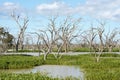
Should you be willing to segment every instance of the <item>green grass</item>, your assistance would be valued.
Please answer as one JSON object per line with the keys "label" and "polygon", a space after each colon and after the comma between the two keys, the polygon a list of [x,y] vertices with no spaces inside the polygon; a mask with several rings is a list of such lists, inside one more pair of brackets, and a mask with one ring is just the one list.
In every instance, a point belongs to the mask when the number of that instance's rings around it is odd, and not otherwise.
{"label": "green grass", "polygon": [[120,50],[119,48],[113,48],[113,50],[111,51],[115,52],[119,52]]}
{"label": "green grass", "polygon": [[79,79],[71,77],[67,77],[63,79],[64,78],[59,79],[61,78],[55,78],[49,77],[45,74],[38,73],[32,74],[34,73],[24,74],[20,74],[6,73],[3,72],[2,74],[0,71],[0,80],[79,80]]}
{"label": "green grass", "polygon": [[0,80],[58,80],[58,78],[51,78],[45,75],[43,75],[39,73],[32,74],[34,73],[26,74],[16,74],[4,73],[0,73]]}
{"label": "green grass", "polygon": [[0,69],[15,69],[28,68],[32,68],[33,66],[42,65],[44,61],[39,57],[30,56],[22,55],[7,55],[3,56],[0,56]]}
{"label": "green grass", "polygon": [[[9,64],[7,64],[7,68],[23,68],[32,67],[38,65],[43,65],[47,64],[54,65],[76,65],[80,67],[84,72],[85,76],[85,80],[120,80],[120,55],[118,54],[112,54],[108,53],[110,54],[104,54],[100,56],[102,56],[100,60],[101,61],[97,63],[95,60],[94,55],[89,54],[79,55],[72,56],[66,55],[62,56],[62,58],[60,59],[55,59],[53,55],[48,55],[48,57],[46,61],[44,61],[42,60],[43,56],[39,57],[27,56],[16,55],[12,56],[0,56],[0,68],[5,68],[6,67],[6,63],[9,62]],[[3,78],[1,79],[0,80],[58,80],[58,78],[52,78],[35,73],[37,74],[12,74],[0,73],[0,78]],[[74,80],[76,79],[67,78],[64,80]],[[17,77],[19,78],[17,79],[12,79],[16,77]],[[11,79],[8,78],[10,77]],[[1,66],[2,64],[2,67]],[[6,76],[8,77],[5,77]],[[34,78],[36,79],[33,79]]]}
{"label": "green grass", "polygon": [[88,48],[84,47],[86,48],[74,48],[70,51],[77,52],[89,52],[90,51],[89,48]]}

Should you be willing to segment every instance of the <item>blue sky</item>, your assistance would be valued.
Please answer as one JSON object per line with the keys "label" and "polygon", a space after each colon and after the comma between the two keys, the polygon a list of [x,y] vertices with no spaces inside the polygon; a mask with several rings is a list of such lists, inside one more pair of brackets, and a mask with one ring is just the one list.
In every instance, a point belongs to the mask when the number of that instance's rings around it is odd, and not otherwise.
{"label": "blue sky", "polygon": [[16,9],[17,12],[23,16],[26,15],[30,18],[30,22],[29,23],[27,32],[33,31],[37,31],[35,30],[43,28],[42,24],[43,25],[47,24],[47,20],[48,16],[59,14],[61,16],[73,15],[74,16],[79,16],[83,18],[83,22],[81,27],[87,29],[88,29],[91,23],[92,23],[96,24],[96,20],[99,20],[106,21],[107,24],[106,29],[111,28],[109,29],[114,29],[112,28],[116,27],[120,28],[119,21],[120,23],[120,0],[0,0],[0,25],[4,26],[9,28],[11,33],[17,33],[18,29],[16,26],[15,22],[10,18],[9,14],[10,14],[12,10]]}

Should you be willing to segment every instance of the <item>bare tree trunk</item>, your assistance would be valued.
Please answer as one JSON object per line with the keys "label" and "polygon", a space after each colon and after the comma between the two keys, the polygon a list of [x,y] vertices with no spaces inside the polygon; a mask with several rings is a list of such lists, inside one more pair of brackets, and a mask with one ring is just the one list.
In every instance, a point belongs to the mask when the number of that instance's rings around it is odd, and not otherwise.
{"label": "bare tree trunk", "polygon": [[18,48],[19,44],[17,40],[16,47],[16,52],[18,52]]}
{"label": "bare tree trunk", "polygon": [[108,48],[109,52],[112,52],[112,46],[111,46]]}
{"label": "bare tree trunk", "polygon": [[67,53],[67,44],[65,40],[65,53]]}
{"label": "bare tree trunk", "polygon": [[96,57],[96,62],[99,62],[100,61],[100,57],[103,51],[100,52],[99,51]]}
{"label": "bare tree trunk", "polygon": [[47,52],[44,51],[44,60],[48,59],[47,58],[47,56],[50,52],[50,49],[49,48]]}
{"label": "bare tree trunk", "polygon": [[44,53],[44,60],[48,59],[47,58],[47,53]]}

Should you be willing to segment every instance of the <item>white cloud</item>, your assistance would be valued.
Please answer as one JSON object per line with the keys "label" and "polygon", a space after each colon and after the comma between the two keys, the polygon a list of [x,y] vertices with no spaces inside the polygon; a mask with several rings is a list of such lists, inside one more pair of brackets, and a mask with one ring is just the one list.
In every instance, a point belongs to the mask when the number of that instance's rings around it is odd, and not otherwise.
{"label": "white cloud", "polygon": [[[87,15],[97,18],[102,18],[116,20],[120,20],[120,0],[86,0],[86,2],[82,4],[75,6],[74,4],[74,7],[68,4],[69,3],[62,2],[58,1],[60,2],[44,3],[36,6],[36,9],[37,13],[44,15],[69,15],[74,14],[83,15]],[[10,2],[7,2],[3,3],[0,7],[0,15],[3,15],[5,13],[9,13],[13,10],[17,10],[19,12],[17,13],[22,13],[24,12],[24,8],[23,8],[18,4]],[[29,11],[29,14],[33,12],[35,11],[31,11],[30,13]]]}
{"label": "white cloud", "polygon": [[6,2],[2,4],[5,6],[14,6],[15,4],[11,2]]}
{"label": "white cloud", "polygon": [[56,2],[49,4],[44,4],[37,6],[37,9],[40,10],[45,10],[43,9],[49,10],[58,9],[59,8],[59,4]]}
{"label": "white cloud", "polygon": [[66,3],[62,2],[55,2],[48,4],[41,4],[36,7],[38,8],[36,8],[38,13],[43,14],[47,14],[45,15],[52,14],[60,14],[65,15],[74,14],[78,14],[87,15],[98,18],[103,18],[116,20],[120,20],[120,0],[85,0],[87,1],[83,4],[78,5],[74,7],[71,6]]}
{"label": "white cloud", "polygon": [[19,9],[21,7],[19,5],[11,2],[5,2],[5,4],[4,2],[2,6],[0,6],[0,8],[1,10],[6,11],[10,11],[15,9]]}
{"label": "white cloud", "polygon": [[54,14],[52,15],[60,14],[64,15],[67,14],[72,13],[71,9],[72,11],[72,7],[69,6],[63,2],[52,2],[54,3],[46,4],[41,4],[36,7],[37,12],[41,14],[51,15]]}
{"label": "white cloud", "polygon": [[85,13],[83,14],[88,14],[94,17],[103,18],[115,20],[119,20],[120,16],[119,17],[115,17],[116,15],[120,15],[120,1],[118,0],[95,0],[97,1],[91,0],[87,0],[87,1],[82,7],[80,4],[79,9],[80,10],[83,12]]}
{"label": "white cloud", "polygon": [[10,2],[5,2],[1,5],[0,6],[0,16],[7,16],[11,14],[13,10],[14,11],[15,11],[20,14],[23,12],[21,6],[18,5],[18,4]]}

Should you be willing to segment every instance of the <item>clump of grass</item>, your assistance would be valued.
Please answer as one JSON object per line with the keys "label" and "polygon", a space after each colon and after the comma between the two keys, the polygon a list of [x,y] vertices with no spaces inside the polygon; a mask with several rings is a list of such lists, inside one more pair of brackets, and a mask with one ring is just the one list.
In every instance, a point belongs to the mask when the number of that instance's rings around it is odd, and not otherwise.
{"label": "clump of grass", "polygon": [[39,73],[32,74],[34,73],[26,74],[19,74],[5,73],[0,73],[0,80],[60,80],[57,78],[52,78],[45,75],[43,75]]}
{"label": "clump of grass", "polygon": [[102,70],[98,69],[95,69],[91,70],[87,70],[86,76],[86,80],[120,80],[119,74],[120,76],[120,71],[116,69],[117,70],[106,69]]}
{"label": "clump of grass", "polygon": [[25,56],[21,55],[11,55],[13,56],[9,55],[3,55],[5,56],[0,56],[0,69],[17,69],[26,68],[30,68],[38,65],[42,65],[44,61],[39,57],[30,56],[26,56],[25,54]]}

